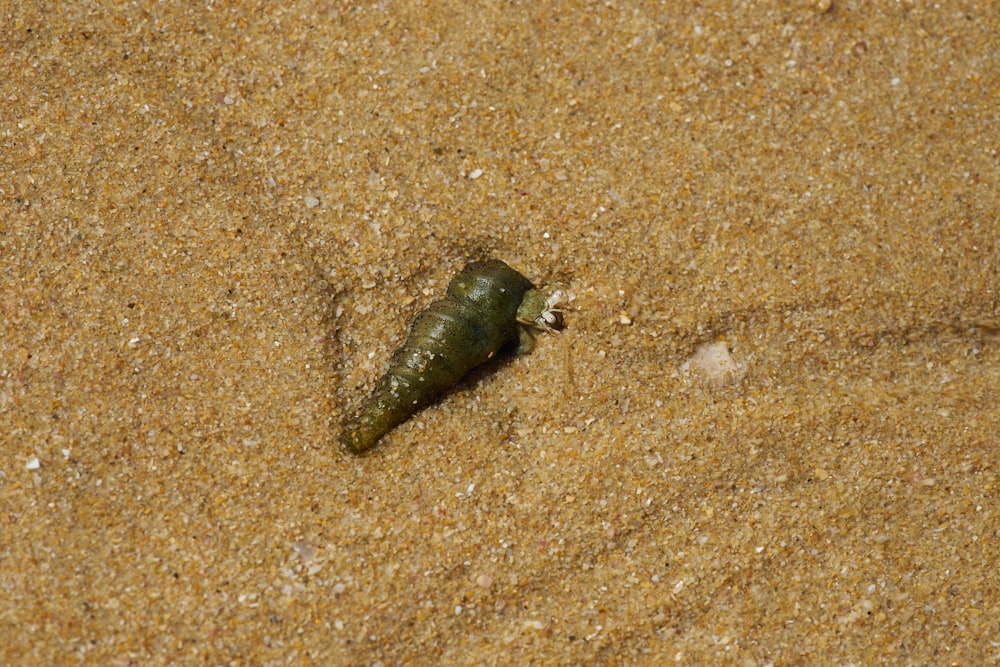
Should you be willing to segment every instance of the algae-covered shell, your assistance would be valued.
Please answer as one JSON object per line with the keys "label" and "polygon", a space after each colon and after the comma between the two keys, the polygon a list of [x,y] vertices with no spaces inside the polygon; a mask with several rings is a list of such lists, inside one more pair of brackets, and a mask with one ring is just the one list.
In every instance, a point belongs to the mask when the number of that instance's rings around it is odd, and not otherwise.
{"label": "algae-covered shell", "polygon": [[405,344],[393,356],[388,370],[380,379],[356,418],[345,426],[341,440],[349,451],[361,453],[373,447],[381,437],[433,400],[443,390],[453,385],[471,369],[493,357],[504,345],[516,339],[520,341],[518,353],[529,352],[532,344],[531,328],[548,328],[555,320],[557,303],[537,290],[527,278],[500,260],[491,259],[468,264],[449,284],[446,298],[433,303],[414,320]]}

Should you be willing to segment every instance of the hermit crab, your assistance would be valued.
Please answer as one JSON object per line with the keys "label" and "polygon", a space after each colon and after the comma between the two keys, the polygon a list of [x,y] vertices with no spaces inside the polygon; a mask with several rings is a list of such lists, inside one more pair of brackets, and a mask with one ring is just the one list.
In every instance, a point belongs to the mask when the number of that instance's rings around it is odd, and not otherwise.
{"label": "hermit crab", "polygon": [[529,353],[534,345],[534,333],[538,331],[551,332],[562,326],[561,307],[566,299],[566,291],[557,285],[538,290],[527,278],[500,260],[489,259],[468,264],[448,285],[446,298],[433,303],[415,318],[404,346],[393,355],[387,372],[379,379],[373,392],[363,405],[358,415],[345,426],[341,440],[349,451],[359,454],[369,450],[387,433],[431,402],[445,389],[453,385],[471,369],[489,360],[508,343],[518,340],[515,354]]}

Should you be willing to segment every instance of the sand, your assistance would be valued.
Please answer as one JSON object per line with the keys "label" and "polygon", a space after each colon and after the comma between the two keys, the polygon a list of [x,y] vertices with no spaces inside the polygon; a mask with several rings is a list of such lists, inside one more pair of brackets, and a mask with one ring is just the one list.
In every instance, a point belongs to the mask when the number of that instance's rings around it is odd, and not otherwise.
{"label": "sand", "polygon": [[[1000,663],[1000,409],[1000,201],[1000,17],[987,2],[614,3],[204,2],[56,3],[6,1],[0,7],[0,592],[0,663],[9,665],[796,664],[982,665]],[[338,446],[341,424],[357,409],[416,316],[470,258],[500,257],[536,282],[564,281],[573,295],[562,334],[542,336],[533,355],[490,362],[359,459]]]}

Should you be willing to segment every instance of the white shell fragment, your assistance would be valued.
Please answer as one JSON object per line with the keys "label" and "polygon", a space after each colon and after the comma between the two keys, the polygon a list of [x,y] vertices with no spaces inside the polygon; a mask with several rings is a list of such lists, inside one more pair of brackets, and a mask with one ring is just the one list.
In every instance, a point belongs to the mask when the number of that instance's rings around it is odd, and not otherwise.
{"label": "white shell fragment", "polygon": [[681,368],[683,372],[693,371],[711,383],[727,384],[739,381],[745,373],[744,367],[735,360],[731,354],[728,344],[725,340],[702,345],[695,351],[694,355],[683,364]]}

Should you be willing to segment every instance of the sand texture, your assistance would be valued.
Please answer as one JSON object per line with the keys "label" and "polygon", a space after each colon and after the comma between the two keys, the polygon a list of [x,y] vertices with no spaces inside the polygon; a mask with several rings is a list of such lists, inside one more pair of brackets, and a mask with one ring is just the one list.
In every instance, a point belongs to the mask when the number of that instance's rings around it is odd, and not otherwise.
{"label": "sand texture", "polygon": [[[13,665],[813,665],[983,665],[1000,663],[1000,13],[993,3],[949,2],[393,2],[55,2],[0,0],[0,665]],[[471,258],[499,257],[536,282],[563,281],[572,293],[563,333],[541,336],[532,355],[491,360],[361,458],[344,452],[338,438],[420,313]]]}

